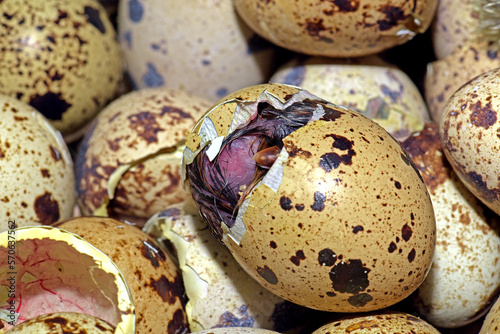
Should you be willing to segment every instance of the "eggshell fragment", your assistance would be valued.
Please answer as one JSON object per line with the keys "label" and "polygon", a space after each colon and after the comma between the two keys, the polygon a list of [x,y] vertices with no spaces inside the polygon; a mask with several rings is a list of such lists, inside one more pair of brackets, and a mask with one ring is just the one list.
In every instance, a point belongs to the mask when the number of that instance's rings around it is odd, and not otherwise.
{"label": "eggshell fragment", "polygon": [[17,98],[33,106],[51,121],[53,125],[65,135],[70,134],[84,126],[115,96],[123,69],[122,55],[116,39],[116,33],[101,4],[96,0],[74,0],[70,1],[48,0],[16,0],[1,2],[0,9],[3,14],[0,18],[0,23],[3,27],[0,33],[0,56],[2,63],[0,70],[0,93]]}
{"label": "eggshell fragment", "polygon": [[76,165],[76,177],[78,201],[84,215],[117,216],[122,215],[147,219],[170,203],[180,202],[188,196],[182,188],[180,177],[180,161],[186,133],[192,128],[198,119],[212,104],[205,99],[179,90],[160,88],[133,91],[114,101],[99,114],[92,128],[85,136],[79,147]]}
{"label": "eggshell fragment", "polygon": [[440,136],[443,143],[443,149],[454,170],[462,181],[472,193],[497,214],[500,214],[500,162],[498,152],[500,141],[498,134],[499,125],[498,118],[498,112],[500,108],[500,98],[498,92],[498,88],[500,84],[500,69],[497,68],[481,74],[464,85],[451,96],[443,112],[440,124]]}
{"label": "eggshell fragment", "polygon": [[314,331],[313,334],[342,334],[346,333],[361,334],[367,333],[374,334],[391,334],[395,333],[404,334],[440,334],[438,330],[420,318],[402,312],[392,311],[379,312],[355,315],[345,317],[327,324]]}
{"label": "eggshell fragment", "polygon": [[56,223],[57,227],[70,231],[79,235],[111,258],[121,270],[129,286],[134,303],[137,317],[136,324],[137,333],[160,333],[166,331],[170,333],[184,333],[187,329],[187,323],[184,309],[185,303],[184,287],[178,268],[169,256],[159,246],[153,239],[134,226],[110,218],[94,217],[79,217]]}
{"label": "eggshell fragment", "polygon": [[[11,97],[0,95],[0,157],[0,186],[2,190],[0,197],[0,216],[7,220],[14,220],[18,226],[35,225],[48,225],[60,219],[65,219],[71,217],[76,199],[74,188],[75,184],[73,167],[73,163],[68,149],[61,136],[41,114],[28,104]],[[7,224],[0,224],[0,232],[7,231]]]}
{"label": "eggshell fragment", "polygon": [[[354,312],[380,309],[396,303],[411,294],[425,278],[432,260],[435,241],[435,221],[430,197],[416,168],[398,142],[375,122],[352,110],[332,104],[297,87],[279,84],[266,84],[249,87],[233,93],[210,109],[187,136],[183,160],[183,173],[204,218],[208,220],[213,233],[223,242],[243,268],[262,285],[283,298],[304,306],[325,311]],[[291,122],[305,119],[306,109],[301,103],[317,106],[309,110],[310,120],[282,139],[283,146],[269,170],[248,192],[237,207],[227,209],[233,220],[218,219],[226,212],[216,196],[204,198],[209,192],[210,182],[196,180],[197,175],[208,181],[217,174],[206,175],[195,160],[199,156],[214,160],[225,145],[224,140],[234,131],[241,131],[265,109]]]}
{"label": "eggshell fragment", "polygon": [[271,78],[270,82],[282,83],[298,86],[326,99],[359,112],[376,122],[383,127],[397,139],[403,140],[413,132],[422,129],[425,122],[430,120],[426,104],[417,87],[407,75],[395,66],[384,61],[379,57],[372,56],[346,60],[315,57],[311,57],[305,60],[294,59],[280,68]]}
{"label": "eggshell fragment", "polygon": [[112,325],[101,319],[84,313],[68,312],[57,312],[53,313],[45,314],[30,319],[14,327],[5,333],[8,334],[12,334],[16,333],[27,334],[38,334],[42,333],[47,334],[79,334],[83,333],[88,334],[111,334],[115,333],[115,326]]}
{"label": "eggshell fragment", "polygon": [[315,1],[309,0],[299,1],[289,0],[256,2],[249,0],[236,0],[234,4],[237,11],[249,26],[255,31],[272,42],[280,46],[300,53],[333,57],[355,57],[373,54],[404,43],[410,40],[416,35],[424,32],[430,25],[436,9],[438,0],[430,0],[411,2],[402,0],[384,1],[363,0],[347,1]]}
{"label": "eggshell fragment", "polygon": [[228,327],[250,327],[274,330],[283,333],[296,333],[307,324],[312,315],[312,311],[284,300],[265,289],[246,273],[230,254],[211,233],[205,221],[201,217],[192,199],[185,202],[169,206],[164,210],[150,218],[142,230],[157,239],[159,243],[173,245],[185,283],[186,293],[189,300],[186,306],[186,311],[191,331],[195,332],[211,328]]}
{"label": "eggshell fragment", "polygon": [[0,318],[6,329],[42,314],[56,312],[78,312],[101,318],[117,328],[115,333],[120,334],[135,333],[135,323],[136,319],[134,306],[127,283],[120,270],[110,258],[77,235],[64,230],[48,226],[32,227],[13,228],[0,234]]}
{"label": "eggshell fragment", "polygon": [[445,328],[456,328],[469,324],[483,315],[488,310],[500,287],[500,217],[492,212],[477,199],[465,186],[451,168],[442,150],[438,125],[429,123],[423,130],[414,134],[402,143],[419,170],[430,193],[436,217],[437,235],[436,247],[433,263],[428,275],[415,294],[415,304],[425,319],[435,326]]}
{"label": "eggshell fragment", "polygon": [[240,18],[234,10],[232,0],[207,0],[203,1],[189,0],[165,0],[135,1],[121,0],[118,10],[118,24],[120,41],[126,61],[126,69],[137,88],[157,87],[161,86],[176,89],[182,89],[215,102],[232,91],[251,85],[267,81],[271,73],[276,48],[253,32]]}

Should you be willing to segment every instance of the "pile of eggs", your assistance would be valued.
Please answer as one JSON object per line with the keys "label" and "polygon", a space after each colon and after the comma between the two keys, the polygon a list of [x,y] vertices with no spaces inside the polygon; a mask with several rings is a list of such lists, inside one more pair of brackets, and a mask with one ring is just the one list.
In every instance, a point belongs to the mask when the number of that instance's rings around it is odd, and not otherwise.
{"label": "pile of eggs", "polygon": [[3,191],[0,198],[0,334],[15,333],[291,333],[405,333],[482,334],[498,332],[500,277],[500,169],[498,161],[500,64],[498,26],[500,14],[496,0],[390,0],[274,1],[222,0],[189,1],[129,0],[0,0],[0,181]]}

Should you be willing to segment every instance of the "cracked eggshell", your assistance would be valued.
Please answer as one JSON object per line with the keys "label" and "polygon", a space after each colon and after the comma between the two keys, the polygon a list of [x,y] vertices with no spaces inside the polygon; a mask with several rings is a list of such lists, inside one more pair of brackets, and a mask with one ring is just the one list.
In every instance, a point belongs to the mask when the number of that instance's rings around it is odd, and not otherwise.
{"label": "cracked eggshell", "polygon": [[404,334],[440,334],[438,330],[424,320],[406,313],[395,311],[381,311],[344,317],[340,319],[327,324],[314,331],[312,334],[338,334],[351,333],[362,334],[366,333],[375,334],[391,334],[395,333]]}
{"label": "cracked eggshell", "polygon": [[116,327],[97,317],[88,314],[72,312],[55,312],[53,313],[43,314],[28,320],[14,327],[5,333],[8,334],[13,334],[17,333],[24,334],[37,334],[41,333],[48,334],[79,334],[83,333],[88,334],[111,334],[115,333]]}
{"label": "cracked eggshell", "polygon": [[212,104],[205,99],[179,90],[161,88],[133,91],[114,101],[103,110],[96,119],[92,128],[85,136],[79,148],[76,163],[76,177],[78,201],[84,215],[119,216],[147,219],[170,203],[180,202],[188,196],[182,188],[180,181],[179,167],[186,133],[191,129],[201,116]]}
{"label": "cracked eggshell", "polygon": [[414,303],[425,319],[433,325],[443,328],[457,328],[471,323],[483,315],[490,307],[500,288],[500,217],[492,212],[473,195],[458,178],[449,164],[443,152],[437,124],[429,123],[423,130],[414,134],[402,143],[419,170],[430,193],[436,217],[437,235],[436,248],[433,263],[428,275],[415,294]]}
{"label": "cracked eggshell", "polygon": [[[23,102],[11,97],[0,95],[0,126],[2,130],[0,134],[0,183],[2,190],[0,197],[0,215],[6,219],[15,220],[18,226],[33,225],[48,225],[60,219],[71,218],[76,199],[74,188],[75,184],[73,165],[69,151],[61,136],[41,114],[30,106]],[[7,230],[6,224],[1,224],[0,233]]]}
{"label": "cracked eggshell", "polygon": [[184,170],[204,146],[217,143],[217,136],[225,136],[256,113],[260,103],[270,103],[279,108],[306,99],[321,101],[329,113],[323,118],[324,109],[317,108],[316,118],[283,139],[284,147],[264,179],[253,188],[240,209],[233,226],[220,225],[223,242],[243,268],[262,285],[274,293],[297,304],[324,311],[355,312],[380,309],[396,303],[410,295],[423,281],[431,264],[435,243],[435,228],[434,213],[428,192],[416,168],[398,142],[376,123],[355,111],[333,105],[297,87],[278,84],[266,84],[249,87],[234,93],[209,110],[187,137],[183,160]]}
{"label": "cracked eggshell", "polygon": [[235,8],[247,24],[259,34],[277,45],[300,53],[333,57],[357,57],[376,53],[404,43],[412,39],[415,35],[425,32],[431,23],[437,6],[437,0],[429,0],[414,2],[410,2],[402,0],[382,1],[361,0],[349,1],[313,1],[309,0],[297,2],[293,0],[269,1],[256,3],[248,0],[235,0]]}
{"label": "cracked eggshell", "polygon": [[232,91],[251,85],[267,81],[271,73],[276,48],[253,32],[240,18],[234,10],[232,0],[207,0],[199,1],[169,0],[131,1],[121,0],[118,10],[118,26],[120,40],[126,61],[126,69],[132,78],[136,87],[141,88],[162,86],[177,89],[181,88],[215,102]]}
{"label": "cracked eggshell", "polygon": [[311,310],[286,301],[270,292],[259,284],[242,269],[229,252],[212,234],[207,224],[199,214],[196,206],[191,199],[184,202],[172,205],[150,218],[143,229],[148,234],[158,240],[161,245],[167,245],[177,256],[185,285],[188,302],[186,306],[186,311],[191,331],[195,332],[213,328],[226,327],[250,327],[274,330],[281,333],[296,333],[306,325],[312,314]]}
{"label": "cracked eggshell", "polygon": [[424,92],[425,98],[434,122],[439,124],[441,115],[448,100],[456,90],[473,78],[489,70],[500,67],[500,57],[498,54],[497,47],[494,43],[485,41],[471,42],[461,46],[457,46],[452,53],[443,59],[437,60],[428,64],[424,79]]}
{"label": "cracked eggshell", "polygon": [[500,142],[498,131],[500,123],[498,119],[500,108],[500,99],[498,87],[500,86],[500,69],[498,68],[486,72],[471,80],[456,91],[447,102],[443,112],[440,124],[440,135],[443,145],[443,149],[454,170],[462,181],[472,193],[497,214],[500,214],[500,161],[498,153],[498,146]]}
{"label": "cracked eggshell", "polygon": [[298,86],[326,99],[359,112],[373,120],[383,127],[398,140],[404,139],[414,132],[422,129],[426,121],[430,120],[426,104],[417,87],[407,75],[395,66],[388,63],[376,56],[370,56],[346,60],[313,57],[303,60],[294,59],[280,68],[271,78],[270,82],[282,83]]}
{"label": "cracked eggshell", "polygon": [[136,324],[137,333],[159,333],[163,332],[182,333],[187,330],[187,323],[184,309],[185,303],[185,297],[182,279],[178,268],[169,255],[165,253],[155,241],[135,226],[109,218],[97,217],[79,217],[63,221],[56,224],[57,227],[79,235],[111,258],[121,270],[128,284],[135,306],[137,319]]}
{"label": "cracked eggshell", "polygon": [[[136,314],[129,288],[123,274],[114,262],[106,255],[81,237],[65,230],[49,226],[41,227],[23,227],[3,232],[0,237],[0,325],[5,325],[5,329],[11,328],[10,321],[19,324],[46,313],[59,312],[78,312],[101,318],[116,328],[115,334],[126,334],[135,333]],[[10,312],[13,304],[16,312]],[[9,221],[9,227],[14,226]],[[13,248],[15,255],[11,255]],[[12,319],[13,314],[17,319]]]}
{"label": "cracked eggshell", "polygon": [[69,1],[49,0],[43,1],[25,0],[3,1],[0,5],[0,10],[5,14],[0,17],[0,22],[4,28],[0,33],[2,66],[0,70],[0,92],[17,98],[33,106],[48,118],[53,125],[64,135],[71,134],[84,126],[116,95],[119,82],[122,77],[123,65],[121,51],[116,39],[116,33],[101,4],[96,0],[79,0]]}

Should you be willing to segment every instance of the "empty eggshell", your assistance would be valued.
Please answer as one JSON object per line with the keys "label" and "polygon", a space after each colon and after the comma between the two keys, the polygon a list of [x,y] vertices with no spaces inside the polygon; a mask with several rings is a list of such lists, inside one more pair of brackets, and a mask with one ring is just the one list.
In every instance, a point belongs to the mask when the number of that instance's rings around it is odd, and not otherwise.
{"label": "empty eggshell", "polygon": [[122,215],[147,219],[170,203],[180,202],[188,196],[182,188],[180,174],[180,162],[186,134],[211,104],[205,99],[183,91],[164,88],[156,88],[134,91],[124,95],[110,104],[98,115],[92,128],[85,136],[78,150],[76,165],[76,177],[78,201],[84,215],[117,216]]}
{"label": "empty eggshell", "polygon": [[191,331],[194,332],[212,328],[225,327],[253,327],[273,330],[283,333],[296,333],[305,326],[312,314],[312,310],[293,304],[271,293],[260,285],[242,269],[229,252],[211,233],[205,221],[201,217],[192,199],[181,203],[172,205],[152,217],[143,228],[145,232],[159,240],[160,244],[166,244],[173,245],[185,283],[186,293],[189,299],[186,307],[186,311]]}
{"label": "empty eggshell", "polygon": [[79,235],[111,258],[121,270],[130,290],[135,305],[136,323],[137,333],[161,333],[166,331],[170,333],[184,333],[187,329],[187,323],[184,309],[185,299],[183,283],[177,266],[153,239],[134,226],[110,218],[94,217],[79,217],[56,223],[57,227]]}
{"label": "empty eggshell", "polygon": [[346,60],[312,57],[302,60],[295,59],[284,65],[271,77],[270,82],[288,84],[298,86],[326,99],[359,112],[373,120],[383,127],[397,139],[402,140],[410,134],[423,128],[425,122],[430,119],[427,107],[417,87],[403,71],[375,56],[370,56]]}
{"label": "empty eggshell", "polygon": [[70,134],[84,126],[116,95],[119,82],[122,76],[123,64],[120,48],[116,40],[116,33],[102,5],[96,0],[73,0],[69,1],[51,0],[15,0],[0,2],[0,10],[3,14],[0,18],[0,23],[3,27],[0,33],[0,56],[2,63],[0,70],[0,92],[17,98],[31,105],[41,112],[64,135]]}
{"label": "empty eggshell", "polygon": [[236,14],[231,0],[194,0],[165,0],[133,1],[121,0],[118,10],[118,25],[120,40],[126,61],[126,68],[136,87],[143,88],[160,86],[177,89],[181,88],[215,102],[230,92],[247,86],[267,81],[270,73],[276,48],[255,34]]}
{"label": "empty eggshell", "polygon": [[473,195],[459,179],[450,166],[442,150],[438,125],[429,123],[423,130],[414,134],[402,143],[419,170],[429,191],[435,212],[437,231],[436,248],[433,263],[428,275],[415,294],[415,304],[425,319],[435,326],[445,328],[457,328],[473,322],[480,317],[488,310],[500,287],[500,217],[492,212]]}
{"label": "empty eggshell", "polygon": [[[60,134],[53,127],[42,114],[27,104],[12,97],[0,95],[0,160],[0,184],[2,191],[0,198],[0,217],[15,221],[18,226],[50,224],[60,219],[71,218],[76,199],[74,188],[75,182],[72,160],[68,148]],[[6,231],[8,225],[0,223],[0,232]]]}
{"label": "empty eggshell", "polygon": [[462,181],[472,193],[497,214],[500,214],[500,159],[498,153],[500,142],[500,138],[498,134],[499,125],[498,114],[500,110],[500,99],[498,87],[500,87],[500,67],[484,73],[466,83],[451,96],[443,112],[440,124],[440,137],[443,143],[443,149],[454,170]]}

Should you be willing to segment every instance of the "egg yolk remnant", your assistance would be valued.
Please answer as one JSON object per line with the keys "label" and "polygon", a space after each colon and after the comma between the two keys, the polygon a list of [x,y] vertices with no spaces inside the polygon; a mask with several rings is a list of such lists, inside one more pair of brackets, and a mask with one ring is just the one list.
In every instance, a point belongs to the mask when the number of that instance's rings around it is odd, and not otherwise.
{"label": "egg yolk remnant", "polygon": [[234,224],[239,207],[255,186],[259,183],[276,160],[283,147],[282,139],[311,121],[318,109],[322,109],[326,115],[336,112],[321,101],[306,99],[294,103],[281,110],[265,102],[257,103],[257,113],[247,123],[243,124],[226,136],[216,157],[211,160],[207,152],[210,146],[205,146],[195,159],[194,163],[188,165],[186,170],[189,174],[193,197],[205,219],[210,223],[216,236],[222,240],[222,234],[221,221],[230,229]]}

